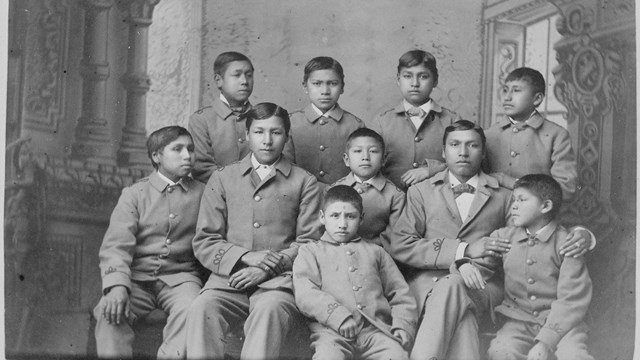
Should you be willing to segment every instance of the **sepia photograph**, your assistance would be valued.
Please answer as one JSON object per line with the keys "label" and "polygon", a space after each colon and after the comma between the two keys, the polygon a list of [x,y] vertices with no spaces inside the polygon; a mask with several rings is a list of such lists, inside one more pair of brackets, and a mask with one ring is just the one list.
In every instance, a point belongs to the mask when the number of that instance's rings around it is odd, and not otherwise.
{"label": "sepia photograph", "polygon": [[4,150],[4,358],[11,359],[383,359],[441,360],[574,359],[629,360],[636,356],[637,103],[636,0],[7,0],[0,12],[3,25],[0,87]]}

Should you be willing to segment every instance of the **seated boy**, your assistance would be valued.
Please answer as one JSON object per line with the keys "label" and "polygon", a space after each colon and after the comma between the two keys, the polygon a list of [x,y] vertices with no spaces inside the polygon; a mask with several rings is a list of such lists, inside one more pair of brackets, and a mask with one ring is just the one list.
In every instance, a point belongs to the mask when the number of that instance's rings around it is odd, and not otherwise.
{"label": "seated boy", "polygon": [[[514,185],[512,212],[513,226],[494,231],[490,237],[510,239],[513,247],[501,257],[505,278],[505,300],[494,310],[504,316],[504,324],[491,344],[488,354],[490,360],[525,359],[592,359],[587,350],[587,327],[584,320],[592,295],[592,285],[584,257],[567,257],[559,253],[568,231],[555,221],[562,202],[562,190],[560,184],[550,176],[542,174],[522,176]],[[482,282],[472,262],[458,267],[468,287],[478,289]]]}
{"label": "seated boy", "polygon": [[313,359],[406,359],[415,334],[417,311],[415,300],[402,275],[389,255],[380,247],[361,240],[357,234],[362,215],[362,199],[351,186],[338,185],[329,189],[324,198],[320,219],[326,230],[318,242],[306,244],[300,247],[299,254],[294,263],[293,277],[296,303],[301,312],[314,320],[310,323]]}
{"label": "seated boy", "polygon": [[99,253],[103,295],[93,312],[97,321],[95,331],[98,356],[102,358],[131,358],[134,335],[131,326],[136,320],[147,315],[157,307],[170,314],[163,332],[163,342],[158,351],[158,358],[185,358],[185,322],[188,308],[200,291],[201,285],[199,266],[193,252],[191,244],[196,228],[197,211],[204,188],[203,184],[189,177],[194,159],[192,139],[188,131],[180,126],[168,126],[153,132],[149,137],[147,143],[148,154],[156,171],[149,176],[124,189],[114,210]]}
{"label": "seated boy", "polygon": [[195,163],[193,171],[193,177],[202,182],[206,183],[213,171],[219,167],[227,165],[241,159],[249,153],[249,148],[245,139],[245,120],[243,115],[252,107],[248,100],[252,92],[254,83],[253,76],[254,68],[248,57],[240,53],[234,52],[226,52],[218,55],[214,62],[214,81],[220,92],[219,98],[215,99],[211,105],[198,110],[190,118],[188,127],[194,139],[195,149]]}
{"label": "seated boy", "polygon": [[347,136],[353,131],[364,126],[364,122],[352,114],[342,109],[338,103],[340,96],[344,91],[344,73],[341,64],[333,58],[322,56],[311,59],[304,67],[303,87],[311,102],[307,107],[291,114],[292,127],[290,137],[285,147],[284,154],[296,164],[315,175],[322,187],[332,183],[348,174],[348,169],[342,165],[341,156]]}
{"label": "seated boy", "polygon": [[190,359],[223,359],[225,352],[225,335],[232,326],[244,323],[245,340],[241,353],[241,359],[277,359],[284,339],[298,326],[304,328],[304,324],[293,299],[291,269],[300,244],[320,236],[318,218],[320,191],[315,177],[281,156],[290,128],[290,121],[287,111],[273,103],[260,103],[249,111],[246,118],[247,136],[251,153],[240,161],[215,171],[208,182],[202,199],[193,246],[197,258],[212,272],[201,293],[191,306],[187,321],[187,351]]}
{"label": "seated boy", "polygon": [[384,177],[380,172],[385,156],[385,144],[381,136],[373,130],[366,128],[360,128],[351,133],[347,139],[346,147],[344,155],[344,162],[351,170],[350,174],[331,185],[347,185],[353,187],[361,195],[364,209],[363,217],[359,229],[359,235],[365,240],[388,248],[389,243],[387,234],[400,215],[405,203],[405,193]]}
{"label": "seated boy", "polygon": [[443,169],[441,141],[445,128],[461,118],[458,114],[437,104],[430,97],[432,90],[438,83],[438,71],[435,57],[430,53],[420,50],[413,50],[407,52],[400,57],[397,72],[397,83],[404,99],[401,103],[384,111],[366,125],[376,131],[383,137],[389,154],[382,173],[401,189],[405,190],[410,186],[429,177]]}

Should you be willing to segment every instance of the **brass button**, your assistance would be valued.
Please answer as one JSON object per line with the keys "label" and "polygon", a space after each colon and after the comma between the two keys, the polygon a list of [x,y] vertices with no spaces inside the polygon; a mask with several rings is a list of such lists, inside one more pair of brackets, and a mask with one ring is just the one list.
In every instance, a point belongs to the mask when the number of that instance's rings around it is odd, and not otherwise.
{"label": "brass button", "polygon": [[357,192],[360,194],[364,193],[364,190],[362,188],[358,188],[360,189],[357,189]]}
{"label": "brass button", "polygon": [[169,239],[166,239],[165,243],[168,245],[169,245],[173,242]]}
{"label": "brass button", "polygon": [[530,300],[534,301],[538,298],[534,295],[531,295],[530,298]]}
{"label": "brass button", "polygon": [[323,146],[325,145],[320,145],[319,147],[320,151],[324,151],[327,147]]}
{"label": "brass button", "polygon": [[527,280],[528,284],[534,284],[535,282],[536,281],[532,278],[528,278]]}
{"label": "brass button", "polygon": [[539,314],[539,312],[537,311],[533,311],[533,313],[532,314],[537,317]]}
{"label": "brass button", "polygon": [[432,279],[435,283],[436,281],[437,283],[438,279],[437,277],[433,277]]}
{"label": "brass button", "polygon": [[167,191],[170,193],[172,193],[174,188],[172,187],[168,187]]}
{"label": "brass button", "polygon": [[536,243],[532,240],[528,240],[530,241],[527,241],[527,245],[530,246],[534,246],[535,244]]}
{"label": "brass button", "polygon": [[326,120],[322,119],[319,121],[320,126],[321,125],[325,125],[327,123]]}
{"label": "brass button", "polygon": [[346,255],[350,256],[354,253],[352,251],[348,250],[344,253],[346,253]]}
{"label": "brass button", "polygon": [[362,310],[363,306],[361,304],[357,304],[357,309]]}
{"label": "brass button", "polygon": [[515,157],[519,154],[517,152],[513,151],[512,150],[510,154],[512,158],[513,157]]}
{"label": "brass button", "polygon": [[176,215],[172,213],[169,215],[170,220],[171,219],[175,219],[176,217]]}
{"label": "brass button", "polygon": [[415,168],[416,168],[420,165],[416,162],[415,162],[411,165]]}
{"label": "brass button", "polygon": [[534,263],[532,259],[527,259],[526,262],[528,265],[532,265]]}
{"label": "brass button", "polygon": [[420,142],[421,140],[421,138],[417,137],[415,137],[414,140],[416,142]]}
{"label": "brass button", "polygon": [[519,129],[515,127],[514,126],[512,130],[514,133],[518,133],[519,131]]}
{"label": "brass button", "polygon": [[257,202],[261,201],[262,198],[258,195],[257,194],[254,198],[255,201]]}
{"label": "brass button", "polygon": [[242,138],[238,138],[238,142],[241,143],[242,143],[246,140]]}
{"label": "brass button", "polygon": [[352,287],[353,291],[357,291],[361,288],[358,286],[354,286]]}
{"label": "brass button", "polygon": [[260,223],[256,222],[253,223],[254,228],[259,228],[261,226]]}
{"label": "brass button", "polygon": [[325,172],[324,171],[320,171],[319,173],[319,177],[320,175],[321,177],[325,175]]}
{"label": "brass button", "polygon": [[357,268],[353,266],[351,266],[347,269],[351,272],[353,272],[357,270]]}

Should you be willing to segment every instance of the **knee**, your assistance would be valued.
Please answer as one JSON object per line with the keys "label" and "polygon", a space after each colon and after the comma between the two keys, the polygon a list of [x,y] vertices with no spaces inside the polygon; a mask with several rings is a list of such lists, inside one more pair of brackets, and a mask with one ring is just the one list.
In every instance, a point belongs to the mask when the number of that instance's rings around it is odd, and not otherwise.
{"label": "knee", "polygon": [[350,358],[349,354],[347,354],[345,350],[337,346],[317,346],[314,351],[312,358],[314,360],[345,360]]}
{"label": "knee", "polygon": [[515,349],[502,339],[497,338],[491,341],[489,348],[487,352],[487,356],[488,360],[514,360],[518,359]]}
{"label": "knee", "polygon": [[558,348],[555,353],[557,360],[593,360],[593,358],[587,351],[586,346],[583,347],[579,346],[574,347],[568,347]]}
{"label": "knee", "polygon": [[186,310],[188,314],[188,318],[196,318],[208,319],[220,313],[222,307],[220,302],[214,297],[210,296],[206,296],[205,293],[195,298],[191,303]]}
{"label": "knee", "polygon": [[294,303],[289,301],[275,300],[271,301],[261,301],[255,304],[252,310],[255,314],[276,315],[283,315],[292,316],[297,313],[297,309]]}

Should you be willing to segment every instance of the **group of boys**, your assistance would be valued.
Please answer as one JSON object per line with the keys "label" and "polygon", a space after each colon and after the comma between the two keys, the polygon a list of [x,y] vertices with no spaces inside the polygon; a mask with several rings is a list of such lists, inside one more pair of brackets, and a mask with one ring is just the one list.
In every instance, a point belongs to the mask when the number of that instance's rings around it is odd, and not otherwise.
{"label": "group of boys", "polygon": [[343,67],[330,57],[315,57],[304,68],[303,87],[311,100],[308,107],[291,115],[275,103],[250,104],[254,67],[245,55],[234,52],[221,53],[214,63],[215,81],[221,96],[190,119],[188,131],[175,125],[152,132],[146,146],[156,172],[123,190],[100,249],[103,296],[94,310],[99,357],[131,357],[134,334],[130,325],[157,307],[169,314],[157,358],[221,359],[225,356],[226,336],[235,325],[243,323],[244,341],[241,359],[277,359],[284,343],[293,332],[309,327],[313,359],[481,359],[478,329],[488,317],[503,324],[486,353],[490,359],[591,359],[587,350],[585,316],[591,298],[591,284],[583,255],[596,244],[593,235],[583,227],[568,231],[556,220],[563,198],[569,199],[576,191],[576,163],[567,131],[542,117],[536,110],[545,95],[545,81],[537,71],[519,67],[508,76],[502,93],[505,118],[486,131],[435,103],[429,96],[439,80],[434,56],[414,49],[400,57],[397,82],[404,101],[367,123],[339,107],[338,100],[344,89]]}

